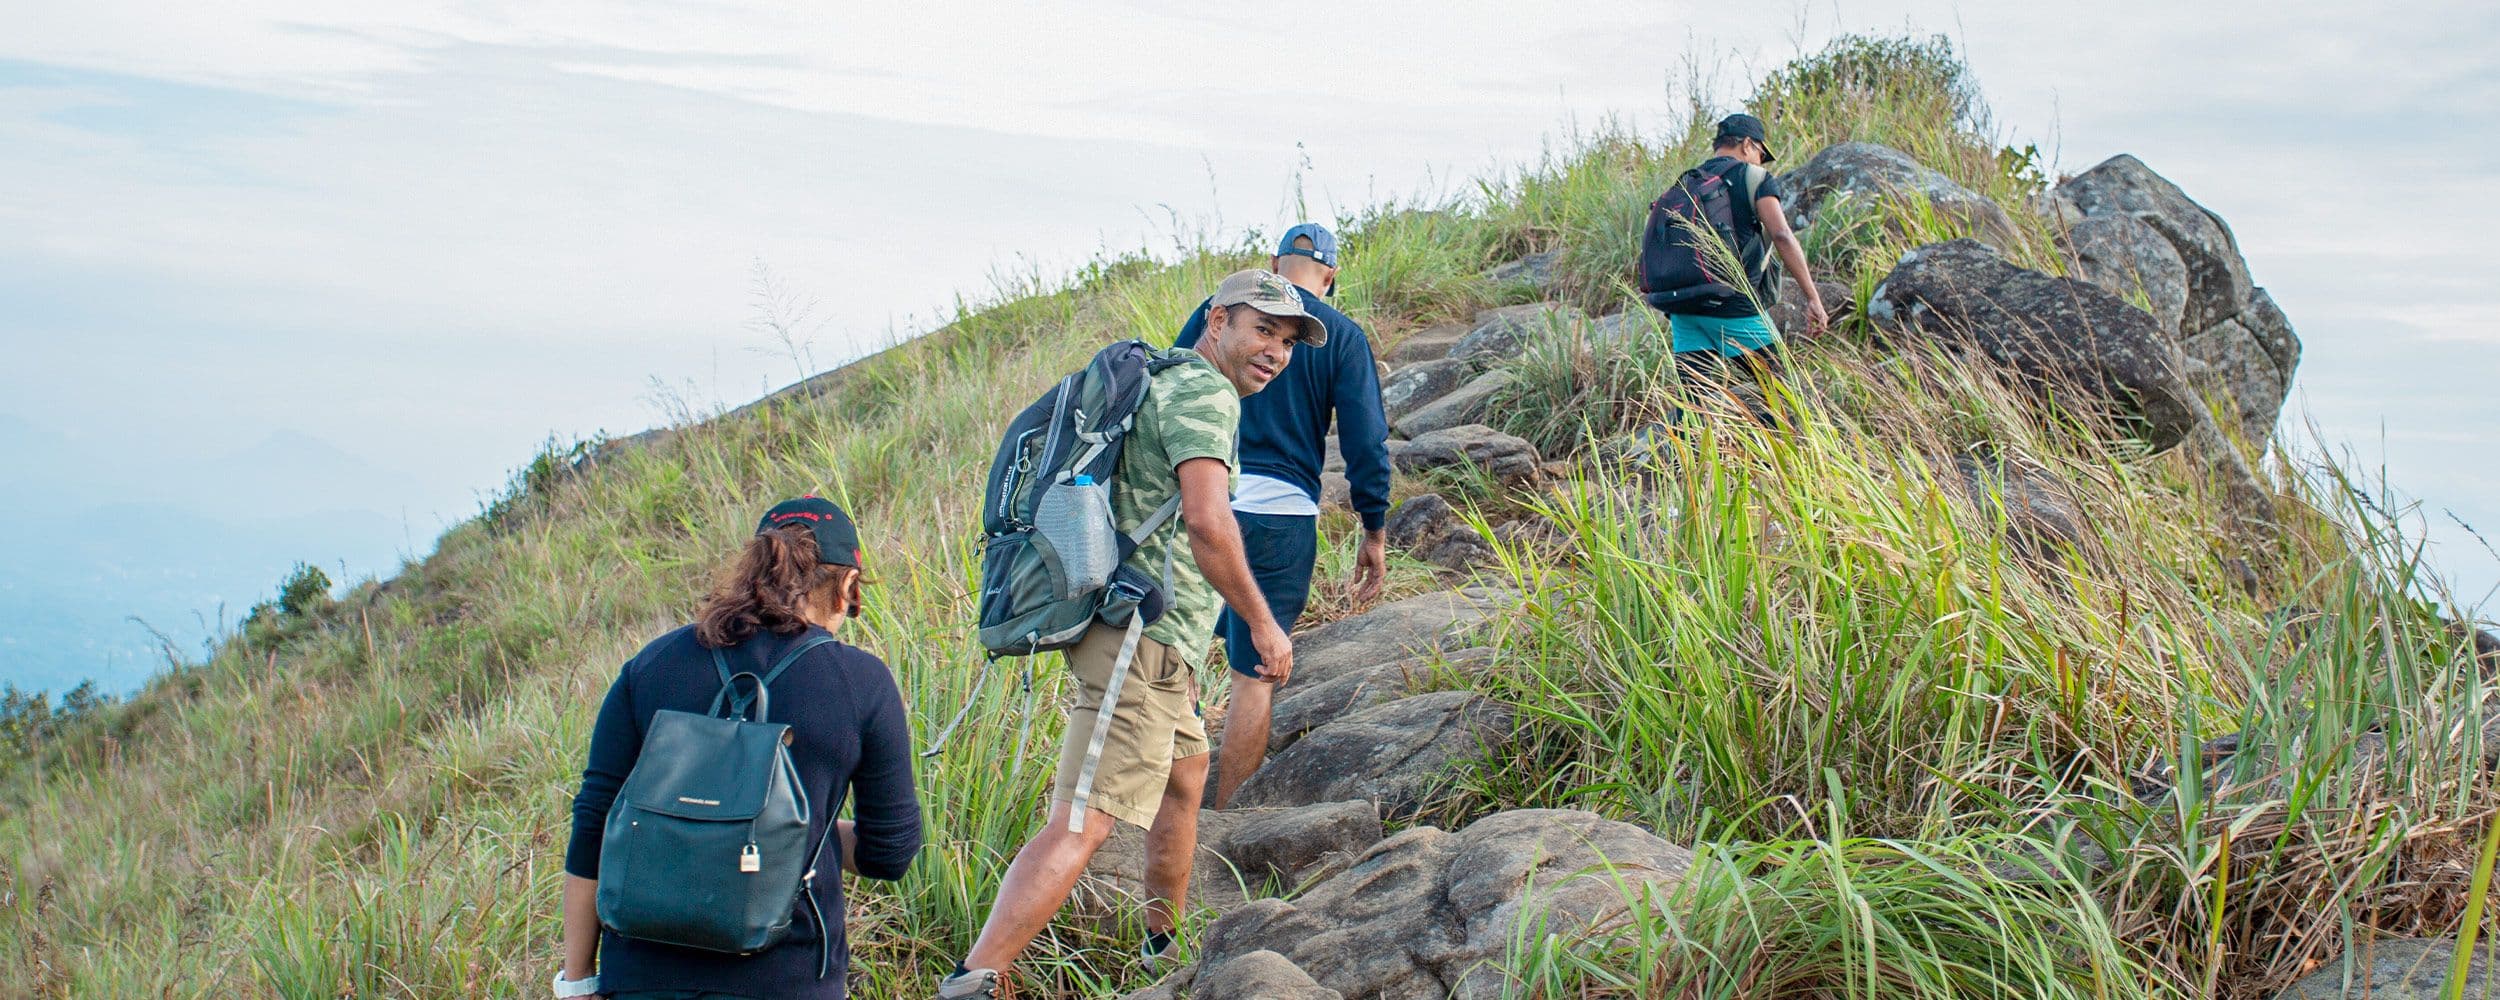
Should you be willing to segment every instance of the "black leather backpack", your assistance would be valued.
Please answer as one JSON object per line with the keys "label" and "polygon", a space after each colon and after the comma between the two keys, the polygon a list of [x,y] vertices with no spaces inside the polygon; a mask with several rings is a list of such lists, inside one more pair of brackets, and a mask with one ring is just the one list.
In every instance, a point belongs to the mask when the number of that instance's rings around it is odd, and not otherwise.
{"label": "black leather backpack", "polygon": [[[746,956],[772,948],[788,936],[798,897],[803,893],[823,940],[819,977],[826,973],[832,939],[811,889],[818,859],[835,826],[832,822],[810,848],[811,805],[789,753],[789,726],[768,722],[768,685],[803,654],[834,639],[821,634],[797,644],[760,678],[749,672],[731,673],[720,649],[711,652],[723,686],[706,713],[659,710],[606,821],[596,898],[598,915],[604,927],[629,938]],[[754,683],[752,698],[737,694],[740,678]]]}

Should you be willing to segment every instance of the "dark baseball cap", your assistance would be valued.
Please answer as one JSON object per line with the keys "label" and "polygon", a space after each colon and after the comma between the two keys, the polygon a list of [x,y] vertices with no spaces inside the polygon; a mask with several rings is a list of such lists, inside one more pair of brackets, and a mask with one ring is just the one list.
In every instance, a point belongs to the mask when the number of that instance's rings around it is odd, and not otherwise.
{"label": "dark baseball cap", "polygon": [[1747,114],[1740,113],[1727,116],[1718,123],[1717,139],[1747,138],[1763,144],[1763,161],[1767,164],[1776,159],[1767,143],[1767,134],[1763,124],[1757,117]]}
{"label": "dark baseball cap", "polygon": [[[1290,228],[1283,234],[1275,256],[1296,255],[1310,257],[1329,267],[1338,267],[1338,248],[1337,241],[1332,232],[1323,226],[1315,223],[1303,223]],[[1312,245],[1308,248],[1295,247],[1295,241],[1302,237],[1307,237]]]}
{"label": "dark baseball cap", "polygon": [[855,526],[849,516],[833,502],[811,494],[780,502],[767,511],[758,523],[756,534],[760,535],[793,524],[805,525],[810,529],[818,545],[820,563],[861,567],[858,537]]}

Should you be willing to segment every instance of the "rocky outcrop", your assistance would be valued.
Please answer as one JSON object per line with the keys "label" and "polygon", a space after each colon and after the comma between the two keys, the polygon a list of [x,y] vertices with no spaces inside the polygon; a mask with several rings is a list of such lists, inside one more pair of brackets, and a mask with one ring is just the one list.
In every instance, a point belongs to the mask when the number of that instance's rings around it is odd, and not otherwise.
{"label": "rocky outcrop", "polygon": [[2200,331],[2237,313],[2252,291],[2248,270],[2229,227],[2216,215],[2188,197],[2182,190],[2131,155],[2119,154],[2058,186],[2057,194],[2086,217],[2125,214],[2148,224],[2172,244],[2187,269],[2188,291],[2179,328],[2183,332]]}
{"label": "rocky outcrop", "polygon": [[2145,306],[2164,329],[2175,333],[2180,329],[2188,294],[2187,267],[2169,241],[2150,225],[2130,215],[2112,214],[2077,219],[2065,230],[2061,242],[2072,263],[2074,274],[2133,302],[2140,295]]}
{"label": "rocky outcrop", "polygon": [[1284,750],[1304,735],[1338,718],[1419,693],[1437,670],[1445,668],[1461,675],[1486,668],[1493,661],[1490,647],[1475,647],[1447,654],[1427,653],[1353,670],[1313,685],[1293,684],[1280,691],[1272,710],[1269,745],[1270,753]]}
{"label": "rocky outcrop", "polygon": [[1369,801],[1349,800],[1293,808],[1234,810],[1235,818],[1216,846],[1216,852],[1231,863],[1251,886],[1272,883],[1290,888],[1312,875],[1344,864],[1386,836],[1378,807]]}
{"label": "rocky outcrop", "polygon": [[2095,285],[2016,267],[1986,245],[1970,240],[1959,240],[1912,249],[1875,290],[1869,313],[1880,326],[1912,331],[1975,350],[2037,382],[2075,386],[2141,419],[2154,445],[2165,449],[2186,438],[2204,415],[2199,401],[2184,380],[2185,361],[2149,315]]}
{"label": "rocky outcrop", "polygon": [[1465,360],[1445,358],[1415,363],[1396,369],[1380,386],[1384,414],[1392,422],[1449,395],[1468,383],[1473,367]]}
{"label": "rocky outcrop", "polygon": [[[2229,398],[2237,422],[2249,437],[2262,437],[2272,430],[2297,369],[2301,346],[2288,321],[2263,289],[2256,287],[2227,223],[2135,158],[2122,153],[2059,185],[2049,203],[2068,227],[2068,242],[2086,278],[2124,294],[2140,287],[2189,360],[2198,388]],[[2174,292],[2163,259],[2128,222],[2137,223],[2161,237],[2179,260],[2183,291]],[[2175,315],[2167,311],[2174,294],[2179,307]]]}
{"label": "rocky outcrop", "polygon": [[1482,311],[1478,316],[1478,325],[1452,348],[1449,358],[1474,360],[1481,366],[1515,356],[1535,339],[1586,321],[1586,316],[1574,307],[1548,301]]}
{"label": "rocky outcrop", "polygon": [[1517,719],[1512,708],[1467,691],[1446,691],[1414,696],[1343,716],[1307,734],[1271,758],[1236,791],[1234,803],[1244,806],[1279,805],[1361,798],[1378,803],[1384,818],[1399,819],[1414,816],[1441,796],[1461,762],[1500,752],[1514,740]]}
{"label": "rocky outcrop", "polygon": [[[1801,285],[1792,277],[1783,274],[1780,278],[1781,290],[1776,300],[1766,311],[1774,326],[1785,336],[1795,337],[1804,335],[1808,331],[1807,306]],[[1836,321],[1850,308],[1850,293],[1847,287],[1835,282],[1817,280],[1816,285],[1828,315]]]}
{"label": "rocky outcrop", "polygon": [[[2376,1000],[2431,1000],[2444,996],[2457,945],[2453,938],[2353,941],[2344,957],[2323,967],[2277,995],[2279,1000],[2335,1000],[2369,998]],[[2500,991],[2500,970],[2488,946],[2471,955],[2463,996],[2480,998]]]}
{"label": "rocky outcrop", "polygon": [[1314,684],[1359,669],[1408,658],[1421,653],[1462,646],[1494,616],[1515,604],[1517,596],[1494,588],[1470,588],[1458,591],[1439,591],[1386,604],[1367,612],[1295,635],[1295,670],[1291,685]]}
{"label": "rocky outcrop", "polygon": [[1477,376],[1455,391],[1400,418],[1392,419],[1392,428],[1401,436],[1412,438],[1448,428],[1479,422],[1488,415],[1494,398],[1514,381],[1513,375],[1503,370],[1492,370]]}
{"label": "rocky outcrop", "polygon": [[1801,231],[1810,226],[1817,214],[1843,199],[1901,204],[1906,199],[1924,199],[1976,237],[1999,246],[2011,246],[2018,233],[2003,208],[1895,149],[1875,143],[1847,142],[1824,148],[1799,168],[1779,178],[1794,226]]}
{"label": "rocky outcrop", "polygon": [[1387,542],[1423,560],[1451,570],[1468,571],[1489,561],[1496,555],[1490,545],[1438,494],[1421,494],[1401,504],[1391,512],[1386,525]]}
{"label": "rocky outcrop", "polygon": [[1454,833],[1428,827],[1413,828],[1373,846],[1344,871],[1320,882],[1292,901],[1259,899],[1216,921],[1201,943],[1200,995],[1241,956],[1273,951],[1324,989],[1346,996],[1395,1000],[1488,1000],[1502,996],[1508,981],[1499,960],[1522,933],[1569,937],[1604,928],[1626,911],[1626,899],[1660,901],[1691,867],[1691,854],[1635,827],[1575,810],[1522,810],[1495,814]]}
{"label": "rocky outcrop", "polygon": [[1536,448],[1526,440],[1479,424],[1467,424],[1428,432],[1405,441],[1389,441],[1389,457],[1393,469],[1401,474],[1416,475],[1439,469],[1467,465],[1478,467],[1498,480],[1511,481],[1534,475],[1543,461]]}

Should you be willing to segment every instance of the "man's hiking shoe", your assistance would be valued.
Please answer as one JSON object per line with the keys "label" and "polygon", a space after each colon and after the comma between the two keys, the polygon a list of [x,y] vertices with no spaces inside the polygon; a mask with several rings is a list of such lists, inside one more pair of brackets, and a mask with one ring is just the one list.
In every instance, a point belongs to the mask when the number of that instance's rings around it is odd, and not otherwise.
{"label": "man's hiking shoe", "polygon": [[936,995],[939,1000],[1000,1000],[1005,994],[1003,982],[998,971],[987,969],[972,969],[965,972],[952,974],[940,981]]}
{"label": "man's hiking shoe", "polygon": [[1170,962],[1177,960],[1180,950],[1179,940],[1176,933],[1149,933],[1141,944],[1140,955],[1142,969],[1150,975],[1162,973]]}

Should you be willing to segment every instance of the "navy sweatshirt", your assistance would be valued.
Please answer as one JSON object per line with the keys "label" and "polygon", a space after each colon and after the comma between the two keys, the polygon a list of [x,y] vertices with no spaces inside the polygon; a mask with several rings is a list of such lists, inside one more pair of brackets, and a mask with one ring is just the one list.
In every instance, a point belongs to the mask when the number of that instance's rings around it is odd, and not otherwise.
{"label": "navy sweatshirt", "polygon": [[[1308,290],[1296,286],[1307,311],[1321,320],[1329,332],[1326,346],[1297,345],[1286,369],[1264,389],[1241,400],[1240,433],[1241,471],[1291,482],[1316,500],[1325,460],[1325,439],[1334,413],[1341,453],[1345,456],[1353,506],[1366,530],[1382,529],[1388,511],[1391,481],[1386,442],[1389,430],[1381,402],[1378,371],[1372,348],[1361,326]],[[1193,347],[1202,335],[1209,306],[1203,302],[1181,328],[1175,347]]]}
{"label": "navy sweatshirt", "polygon": [[[769,721],[792,727],[791,755],[811,805],[810,843],[823,836],[845,800],[855,796],[856,864],[860,875],[889,881],[901,877],[922,844],[921,816],[913,786],[909,718],[890,669],[871,653],[838,641],[811,649],[769,685]],[[602,932],[599,972],[603,992],[634,990],[706,990],[746,996],[833,999],[845,997],[848,951],[841,921],[845,912],[838,839],[826,841],[814,892],[834,934],[831,972],[817,980],[819,931],[801,898],[788,938],[771,950],[747,957],[655,944]],[[710,652],[686,625],[655,640],[627,662],[607,694],[596,721],[580,792],[575,799],[573,833],[564,864],[568,874],[596,880],[607,813],[636,760],[655,713],[663,708],[704,713],[721,687]],[[795,643],[825,631],[812,627],[791,637],[763,633],[723,653],[732,672],[751,671],[760,677]]]}

